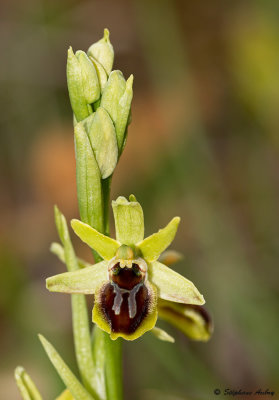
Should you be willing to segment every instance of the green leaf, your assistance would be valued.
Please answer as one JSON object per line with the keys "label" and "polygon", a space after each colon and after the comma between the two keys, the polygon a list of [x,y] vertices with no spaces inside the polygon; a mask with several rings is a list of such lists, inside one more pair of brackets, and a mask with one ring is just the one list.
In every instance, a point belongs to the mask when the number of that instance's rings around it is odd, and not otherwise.
{"label": "green leaf", "polygon": [[148,278],[158,289],[158,296],[163,299],[171,301],[180,303],[201,305],[205,303],[203,296],[199,292],[192,282],[188,280],[181,275],[162,264],[156,261],[149,264],[148,269]]}
{"label": "green leaf", "polygon": [[108,29],[104,29],[104,35],[102,39],[101,39],[97,42],[91,45],[88,50],[88,55],[96,59],[104,68],[108,75],[111,72],[113,64],[114,56],[114,52],[113,47],[110,42],[109,35],[109,31]]}
{"label": "green leaf", "polygon": [[88,107],[87,102],[84,95],[83,84],[83,78],[80,64],[77,58],[74,54],[71,46],[68,51],[67,68],[67,81],[69,94],[71,105],[77,121],[80,121],[89,116],[90,114]]}
{"label": "green leaf", "polygon": [[212,321],[208,313],[204,307],[199,306],[195,305],[174,303],[174,302],[163,300],[159,300],[158,304],[159,318],[164,320],[171,324],[181,331],[188,337],[193,340],[204,341],[208,341],[212,334],[213,330],[213,326]]}
{"label": "green leaf", "polygon": [[103,261],[101,262],[77,271],[63,273],[47,278],[46,282],[46,286],[49,291],[54,292],[82,294],[94,294],[96,289],[102,284],[100,283],[107,281],[107,261]]}
{"label": "green leaf", "polygon": [[112,201],[112,205],[114,216],[115,225],[116,233],[116,238],[121,244],[125,244],[129,246],[134,245],[142,240],[144,236],[144,218],[142,208],[140,204],[136,201],[129,202],[125,197],[119,196],[116,201]]}
{"label": "green leaf", "polygon": [[84,121],[85,126],[87,131],[102,178],[104,179],[111,175],[115,168],[117,164],[118,158],[118,149],[115,129],[112,121],[109,115],[105,109],[100,106],[95,113]]}
{"label": "green leaf", "polygon": [[126,82],[126,86],[125,91],[121,98],[120,98],[118,107],[117,116],[115,123],[115,127],[117,138],[118,146],[121,154],[122,150],[123,152],[126,128],[128,124],[129,115],[130,115],[131,104],[133,96],[133,88],[132,90],[134,76],[132,74]]}
{"label": "green leaf", "polygon": [[69,271],[74,271],[79,269],[74,250],[71,241],[68,229],[66,220],[64,216],[60,211],[56,205],[54,208],[56,226],[60,237],[60,239],[64,246],[64,250],[65,262]]}
{"label": "green leaf", "polygon": [[107,397],[106,394],[105,371],[106,357],[105,342],[106,344],[105,337],[106,333],[100,329],[97,325],[94,325],[93,333],[92,338],[92,354],[95,367],[95,388],[97,393],[102,400],[106,400]]}
{"label": "green leaf", "polygon": [[88,225],[74,218],[71,222],[72,227],[74,231],[80,239],[95,250],[103,259],[108,260],[112,259],[115,255],[117,250],[121,245],[115,240],[109,237],[102,234],[95,229]]}
{"label": "green leaf", "polygon": [[42,397],[39,392],[34,383],[23,367],[19,366],[15,369],[15,377],[16,383],[18,387],[23,400],[42,400]]}
{"label": "green leaf", "polygon": [[[53,242],[50,247],[50,251],[58,257],[61,262],[65,263],[65,254],[64,249],[62,245],[56,242]],[[82,259],[77,257],[77,260],[79,268],[84,268],[92,265],[92,263],[88,263],[88,262]]]}
{"label": "green leaf", "polygon": [[82,77],[83,88],[84,98],[88,104],[92,103],[98,100],[100,96],[100,87],[98,78],[96,70],[94,65],[90,59],[84,51],[78,50],[75,55],[80,65]]}
{"label": "green leaf", "polygon": [[166,341],[172,343],[176,342],[175,341],[175,339],[164,330],[160,328],[156,327],[154,327],[151,331],[156,337],[157,338],[162,341]]}
{"label": "green leaf", "polygon": [[75,399],[82,400],[93,400],[98,398],[92,397],[82,385],[55,349],[42,335],[39,335],[39,338],[49,358],[65,385],[69,390]]}
{"label": "green leaf", "polygon": [[[73,331],[75,348],[75,352],[80,373],[83,383],[88,391],[94,394],[94,384],[95,374],[93,361],[91,351],[91,342],[87,304],[84,295],[78,294],[71,296],[72,309]],[[64,246],[64,253],[65,261],[68,271],[79,271],[78,263],[71,241],[66,220],[64,216],[60,211],[56,205],[55,207],[55,219],[60,238]]]}
{"label": "green leaf", "polygon": [[137,246],[140,250],[142,254],[143,258],[150,262],[157,260],[161,253],[170,245],[174,238],[180,221],[180,217],[174,217],[169,223],[166,227],[153,234],[137,244]]}
{"label": "green leaf", "polygon": [[76,163],[76,168],[77,186],[79,210],[82,220],[99,231],[103,231],[104,227],[103,216],[103,202],[100,171],[94,155],[94,153],[82,122],[75,125],[75,141]]}

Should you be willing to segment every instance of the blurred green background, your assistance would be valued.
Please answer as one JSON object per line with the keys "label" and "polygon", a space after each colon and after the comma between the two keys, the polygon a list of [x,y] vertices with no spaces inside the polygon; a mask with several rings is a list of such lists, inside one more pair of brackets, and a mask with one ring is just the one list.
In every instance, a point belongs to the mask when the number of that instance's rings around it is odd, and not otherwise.
{"label": "blurred green background", "polygon": [[[126,78],[132,73],[136,76],[128,143],[113,180],[113,196],[135,194],[144,207],[148,234],[165,225],[173,215],[181,215],[182,222],[173,247],[186,255],[176,270],[193,280],[204,296],[215,323],[215,333],[209,343],[193,343],[171,328],[166,329],[176,337],[176,345],[160,342],[148,333],[137,341],[125,344],[125,399],[146,400],[210,400],[215,398],[214,389],[273,390],[279,395],[279,315],[278,311],[279,203],[279,2],[274,0],[198,1],[144,0],[122,1],[32,0],[1,0],[1,26],[0,105],[1,109],[0,164],[0,272],[0,399],[20,399],[13,378],[13,368],[19,364],[24,365],[37,384],[46,399],[54,398],[63,386],[43,351],[36,335],[40,331],[53,343],[68,362],[74,364],[71,330],[70,296],[47,293],[44,280],[47,276],[64,271],[64,267],[49,251],[50,242],[57,239],[53,218],[53,203],[57,204],[69,219],[77,216],[72,118],[66,85],[65,68],[67,47],[84,50],[101,37],[104,26],[109,28],[116,55],[114,68],[122,70]],[[78,255],[91,258],[87,248],[74,238]],[[90,308],[94,299],[88,298]]]}

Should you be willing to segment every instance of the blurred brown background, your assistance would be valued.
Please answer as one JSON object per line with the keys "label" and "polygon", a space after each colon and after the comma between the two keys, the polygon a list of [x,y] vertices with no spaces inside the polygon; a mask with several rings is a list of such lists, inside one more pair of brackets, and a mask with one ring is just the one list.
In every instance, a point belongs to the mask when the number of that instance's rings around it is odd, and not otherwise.
{"label": "blurred brown background", "polygon": [[[67,47],[84,50],[101,37],[104,26],[109,28],[116,55],[114,69],[121,69],[126,77],[135,74],[135,89],[128,143],[115,175],[112,196],[135,194],[144,207],[147,233],[157,230],[175,215],[181,215],[182,223],[173,246],[186,256],[176,269],[193,281],[204,295],[215,322],[215,334],[208,344],[192,343],[167,326],[176,339],[175,345],[160,342],[147,334],[139,340],[125,345],[125,383],[126,399],[145,400],[214,399],[214,388],[242,390],[273,389],[279,397],[278,329],[279,181],[279,4],[277,0],[210,1],[138,0],[128,1],[26,0],[1,0],[1,23],[0,104],[1,108],[0,165],[0,272],[0,399],[20,399],[13,378],[13,368],[21,363],[34,379],[46,399],[54,398],[63,386],[43,351],[36,336],[40,331],[53,343],[68,362],[74,364],[71,330],[70,296],[50,294],[45,290],[44,279],[52,274],[62,272],[64,268],[49,251],[50,242],[57,239],[53,218],[53,204],[57,203],[69,219],[78,215],[76,194],[72,120],[66,85],[65,68]],[[90,257],[88,250],[75,239],[76,252],[85,257]]]}

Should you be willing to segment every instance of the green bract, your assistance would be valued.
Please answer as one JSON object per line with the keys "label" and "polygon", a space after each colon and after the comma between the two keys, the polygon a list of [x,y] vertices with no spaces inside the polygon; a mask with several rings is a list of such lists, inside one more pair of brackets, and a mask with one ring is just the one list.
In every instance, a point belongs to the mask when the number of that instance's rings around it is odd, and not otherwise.
{"label": "green bract", "polygon": [[[204,299],[192,282],[185,278],[157,260],[160,255],[170,244],[174,239],[180,219],[176,217],[164,228],[144,239],[144,221],[142,209],[134,196],[130,196],[130,201],[121,196],[112,203],[114,215],[116,232],[116,240],[102,234],[88,225],[78,220],[72,220],[72,227],[76,234],[102,257],[104,261],[82,269],[57,275],[47,279],[47,287],[50,291],[72,293],[95,294],[95,304],[93,310],[93,321],[102,329],[110,334],[112,339],[122,337],[128,340],[136,339],[144,333],[154,328],[157,320],[158,310],[158,300],[163,299],[169,303],[176,303],[198,305],[204,304]],[[167,334],[157,330],[155,334],[164,340],[171,340]]]}

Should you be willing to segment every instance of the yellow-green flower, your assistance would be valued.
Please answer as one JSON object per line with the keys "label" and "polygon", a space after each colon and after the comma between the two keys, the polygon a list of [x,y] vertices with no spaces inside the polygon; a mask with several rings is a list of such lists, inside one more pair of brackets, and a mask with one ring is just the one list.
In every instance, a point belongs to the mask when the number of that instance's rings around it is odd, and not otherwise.
{"label": "yellow-green flower", "polygon": [[142,208],[133,195],[129,201],[123,196],[112,202],[116,233],[116,240],[102,234],[88,225],[78,220],[72,220],[72,228],[79,237],[99,254],[105,260],[98,263],[76,271],[60,274],[47,279],[47,288],[54,292],[95,294],[95,303],[93,309],[93,320],[100,328],[109,333],[113,340],[122,337],[127,340],[133,340],[155,327],[158,315],[158,310],[161,300],[167,301],[167,304],[178,303],[190,305],[202,305],[205,301],[193,283],[157,260],[162,252],[170,245],[174,238],[180,221],[179,217],[173,218],[166,227],[154,234],[144,239],[144,220]]}

